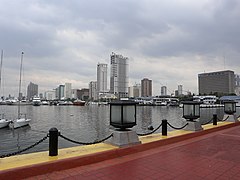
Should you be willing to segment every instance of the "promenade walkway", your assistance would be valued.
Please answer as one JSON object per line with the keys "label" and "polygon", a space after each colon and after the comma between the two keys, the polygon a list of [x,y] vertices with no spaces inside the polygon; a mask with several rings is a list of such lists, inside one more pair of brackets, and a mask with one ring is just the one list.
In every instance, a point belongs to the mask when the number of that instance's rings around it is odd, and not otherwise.
{"label": "promenade walkway", "polygon": [[[120,180],[137,179],[176,179],[180,180],[183,179],[187,180],[202,179],[228,179],[235,180],[240,179],[240,126],[238,122],[237,125],[226,129],[221,129],[217,131],[204,134],[191,138],[187,138],[186,140],[164,145],[159,147],[150,148],[134,153],[126,153],[126,155],[107,159],[107,158],[103,161],[79,166],[72,168],[68,168],[28,178],[29,179],[98,179]],[[144,145],[136,146],[134,148],[140,148]],[[27,173],[25,169],[22,173]]]}

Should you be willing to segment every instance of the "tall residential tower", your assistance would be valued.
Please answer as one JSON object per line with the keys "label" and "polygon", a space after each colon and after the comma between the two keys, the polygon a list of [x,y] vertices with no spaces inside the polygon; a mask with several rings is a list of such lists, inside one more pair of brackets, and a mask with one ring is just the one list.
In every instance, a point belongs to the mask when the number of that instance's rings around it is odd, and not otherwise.
{"label": "tall residential tower", "polygon": [[110,83],[110,93],[112,93],[118,97],[119,98],[128,96],[128,92],[129,76],[129,67],[128,58],[121,55],[118,55],[114,53],[113,52],[110,56],[111,64]]}
{"label": "tall residential tower", "polygon": [[152,80],[150,80],[146,78],[145,78],[141,80],[141,93],[142,97],[151,97],[152,95]]}

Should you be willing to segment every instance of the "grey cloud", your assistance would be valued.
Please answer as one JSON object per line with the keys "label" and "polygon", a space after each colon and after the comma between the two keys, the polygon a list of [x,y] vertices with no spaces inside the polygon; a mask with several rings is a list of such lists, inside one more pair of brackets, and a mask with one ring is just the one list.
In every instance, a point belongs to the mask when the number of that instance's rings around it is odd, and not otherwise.
{"label": "grey cloud", "polygon": [[[78,75],[72,77],[93,80],[92,78],[96,75],[96,64],[104,59],[105,62],[109,62],[109,55],[113,50],[117,53],[123,53],[124,56],[139,57],[133,62],[141,61],[143,67],[149,67],[143,69],[139,66],[137,70],[130,63],[131,75],[133,79],[140,79],[146,76],[152,76],[151,66],[168,63],[173,56],[176,60],[179,56],[179,62],[183,61],[193,65],[192,60],[202,62],[202,66],[208,66],[209,63],[219,64],[223,62],[222,58],[225,56],[227,66],[236,70],[239,59],[239,50],[240,45],[239,34],[240,5],[238,0],[201,1],[197,1],[139,0],[105,0],[101,1],[91,0],[69,1],[45,0],[38,1],[24,0],[14,1],[0,0],[1,5],[0,10],[0,48],[4,49],[5,55],[4,66],[14,71],[18,72],[21,51],[25,51],[25,70],[29,72],[34,73],[33,69],[58,73],[74,73]],[[189,80],[182,74],[177,77],[171,76],[172,70],[170,68],[160,72],[154,72],[153,78],[161,78],[170,81],[180,82],[181,79],[187,82]],[[189,72],[191,77],[195,82],[196,72]],[[198,60],[194,56],[202,56]],[[145,58],[149,58],[148,62],[144,62]],[[185,68],[179,65],[179,68]]]}

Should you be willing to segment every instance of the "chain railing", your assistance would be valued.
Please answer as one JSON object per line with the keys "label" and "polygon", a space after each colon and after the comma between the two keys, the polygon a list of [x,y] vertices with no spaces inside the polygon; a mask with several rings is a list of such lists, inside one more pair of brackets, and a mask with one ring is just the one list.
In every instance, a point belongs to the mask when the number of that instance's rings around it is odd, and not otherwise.
{"label": "chain railing", "polygon": [[224,121],[228,120],[230,116],[227,116],[226,118],[222,120],[218,118],[218,121]]}
{"label": "chain railing", "polygon": [[65,136],[60,133],[59,132],[59,137],[60,137],[68,141],[76,144],[85,145],[90,145],[100,143],[112,137],[113,135],[113,133],[108,136],[105,138],[101,140],[97,140],[93,142],[81,142],[73,140]]}
{"label": "chain railing", "polygon": [[213,117],[212,119],[209,119],[211,120],[207,122],[200,125],[206,125],[213,121]]}
{"label": "chain railing", "polygon": [[137,133],[138,136],[144,136],[152,134],[158,130],[162,125],[162,122],[157,128],[150,132],[146,133]]}
{"label": "chain railing", "polygon": [[[84,145],[88,145],[95,144],[103,142],[107,140],[113,136],[113,133],[111,134],[105,138],[91,142],[82,142],[71,139],[70,138],[63,135],[55,128],[51,128],[49,131],[49,133],[41,139],[35,143],[28,147],[18,151],[6,154],[0,155],[0,158],[3,158],[12,156],[20,154],[38,145],[44,141],[48,138],[49,138],[49,156],[56,156],[58,153],[58,137],[60,137],[70,142],[77,144]],[[167,135],[167,126],[169,126],[174,129],[179,130],[183,129],[190,123],[187,123],[181,127],[176,127],[167,122],[167,121],[165,118],[160,125],[155,129],[150,132],[146,133],[137,133],[138,136],[144,136],[152,134],[157,131],[161,126],[162,128],[162,135],[165,136]],[[211,120],[204,124],[201,125],[203,125],[207,124],[213,121],[213,125],[217,125],[217,121],[226,121],[229,117],[228,115],[224,120],[220,120],[217,116],[216,113]],[[47,133],[45,131],[33,130],[34,131],[43,133]],[[239,114],[238,119],[240,116]]]}
{"label": "chain railing", "polygon": [[175,127],[171,125],[171,124],[167,122],[168,125],[172,128],[178,130],[184,129],[189,123],[186,123],[184,126],[180,127]]}
{"label": "chain railing", "polygon": [[12,156],[17,155],[30,149],[38,145],[48,138],[50,136],[48,135],[47,135],[35,143],[28,147],[18,151],[2,155],[0,155],[0,158],[3,158]]}

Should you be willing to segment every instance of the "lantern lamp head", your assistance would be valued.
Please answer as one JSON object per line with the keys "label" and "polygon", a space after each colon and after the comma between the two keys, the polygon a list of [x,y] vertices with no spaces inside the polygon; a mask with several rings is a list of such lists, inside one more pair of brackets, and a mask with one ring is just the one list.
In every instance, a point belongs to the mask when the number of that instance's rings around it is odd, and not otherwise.
{"label": "lantern lamp head", "polygon": [[125,101],[115,101],[110,103],[110,125],[121,130],[126,130],[127,128],[131,128],[136,125],[136,104],[138,103],[131,101],[127,101],[123,100]]}
{"label": "lantern lamp head", "polygon": [[194,120],[199,118],[200,116],[200,104],[201,104],[200,102],[190,101],[186,101],[182,102],[183,104],[183,118],[188,119],[186,120],[194,121]]}
{"label": "lantern lamp head", "polygon": [[236,114],[236,102],[232,100],[226,100],[222,103],[224,103],[224,111],[226,114],[233,115],[235,112]]}

